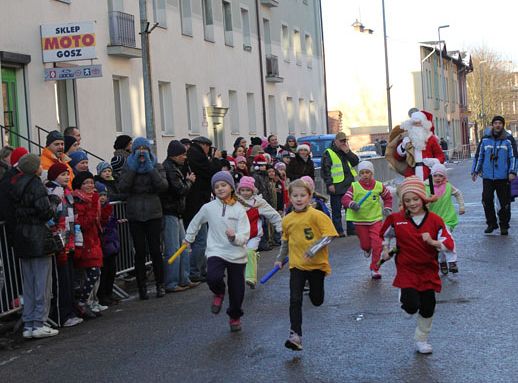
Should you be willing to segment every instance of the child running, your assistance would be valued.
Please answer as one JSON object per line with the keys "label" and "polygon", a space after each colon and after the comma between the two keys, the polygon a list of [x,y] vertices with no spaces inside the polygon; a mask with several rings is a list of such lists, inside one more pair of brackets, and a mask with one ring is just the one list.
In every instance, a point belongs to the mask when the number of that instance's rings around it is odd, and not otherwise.
{"label": "child running", "polygon": [[[347,221],[352,221],[359,239],[361,248],[364,252],[365,257],[371,257],[371,262],[370,267],[372,279],[381,279],[382,276],[379,270],[378,262],[380,259],[382,248],[382,241],[379,235],[384,215],[385,216],[392,214],[392,196],[390,192],[381,182],[374,179],[374,167],[372,163],[368,161],[363,161],[358,164],[359,181],[354,182],[342,199],[342,204],[347,210]],[[363,201],[361,205],[359,201]]]}
{"label": "child running", "polygon": [[435,293],[441,292],[441,280],[438,274],[438,251],[454,250],[454,242],[442,219],[434,213],[428,211],[426,204],[431,200],[427,197],[424,183],[417,176],[412,176],[405,179],[399,187],[399,193],[402,203],[402,210],[387,217],[381,229],[380,237],[384,238],[382,258],[386,260],[390,258],[389,249],[391,238],[396,238],[397,243],[396,268],[396,275],[392,286],[400,288],[400,300],[402,309],[411,314],[418,312],[415,334],[416,348],[419,353],[428,354],[432,352],[432,347],[427,341],[431,328],[436,302]]}
{"label": "child running", "polygon": [[298,179],[289,184],[289,197],[294,210],[282,220],[282,242],[279,254],[274,265],[282,268],[282,261],[289,255],[290,283],[290,319],[291,327],[289,337],[285,343],[285,347],[297,351],[302,350],[302,306],[303,292],[306,281],[309,281],[309,297],[313,305],[320,306],[324,300],[324,277],[330,273],[331,269],[328,258],[328,245],[333,237],[339,236],[330,218],[323,213],[310,206],[313,191],[305,181]]}
{"label": "child running", "polygon": [[264,200],[261,196],[257,195],[254,178],[247,176],[243,176],[237,188],[237,193],[240,197],[240,201],[246,209],[246,213],[248,217],[250,225],[250,236],[246,246],[248,259],[245,272],[246,276],[246,283],[251,289],[255,289],[257,281],[257,261],[258,255],[257,250],[263,233],[261,216],[267,219],[275,227],[275,231],[280,234],[282,230],[282,219],[279,213]]}
{"label": "child running", "polygon": [[224,278],[226,270],[229,299],[229,307],[226,312],[230,318],[230,331],[236,332],[241,330],[240,317],[244,314],[241,307],[244,298],[245,286],[245,270],[247,259],[246,245],[250,234],[250,226],[245,209],[238,201],[234,193],[235,187],[232,175],[226,171],[219,171],[211,179],[212,190],[216,198],[202,207],[189,224],[185,237],[185,241],[188,245],[193,243],[200,228],[204,223],[208,223],[209,228],[208,233],[206,255],[208,259],[207,264],[207,284],[214,295],[211,309],[214,314],[218,314],[222,306],[225,294],[225,285]]}
{"label": "child running", "polygon": [[[442,164],[437,164],[432,167],[431,172],[433,178],[434,194],[438,199],[429,206],[430,210],[442,218],[451,234],[458,223],[458,217],[454,206],[451,197],[455,197],[459,206],[459,215],[463,215],[465,211],[464,201],[462,193],[448,181],[446,167]],[[445,275],[449,272],[458,273],[457,259],[457,255],[455,251],[441,251],[439,254],[439,264],[441,273]],[[427,191],[430,191],[429,186]]]}

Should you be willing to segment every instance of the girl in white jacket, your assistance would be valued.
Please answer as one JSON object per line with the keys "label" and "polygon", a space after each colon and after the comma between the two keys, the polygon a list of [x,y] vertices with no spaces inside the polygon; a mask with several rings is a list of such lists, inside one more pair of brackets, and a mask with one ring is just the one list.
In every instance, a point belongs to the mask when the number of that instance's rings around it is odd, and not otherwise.
{"label": "girl in white jacket", "polygon": [[211,309],[214,314],[218,314],[222,306],[225,294],[225,283],[224,278],[226,270],[229,299],[229,305],[227,312],[230,318],[230,328],[232,332],[241,331],[240,317],[244,314],[241,308],[244,297],[245,281],[244,275],[247,259],[246,245],[250,234],[250,227],[245,208],[237,200],[234,192],[235,186],[232,175],[227,171],[220,171],[213,176],[211,181],[213,192],[217,198],[203,206],[190,223],[185,236],[185,242],[189,244],[193,243],[200,228],[203,224],[208,223],[209,228],[208,233],[206,254],[207,258],[207,284],[214,295]]}
{"label": "girl in white jacket", "polygon": [[274,225],[276,232],[282,233],[282,219],[280,215],[272,206],[256,193],[255,182],[254,177],[243,176],[237,188],[237,192],[240,201],[246,209],[246,213],[248,217],[250,225],[250,237],[246,245],[247,249],[248,260],[245,272],[246,283],[250,288],[254,289],[257,282],[257,263],[258,255],[257,251],[263,233],[261,216],[267,219],[270,223]]}

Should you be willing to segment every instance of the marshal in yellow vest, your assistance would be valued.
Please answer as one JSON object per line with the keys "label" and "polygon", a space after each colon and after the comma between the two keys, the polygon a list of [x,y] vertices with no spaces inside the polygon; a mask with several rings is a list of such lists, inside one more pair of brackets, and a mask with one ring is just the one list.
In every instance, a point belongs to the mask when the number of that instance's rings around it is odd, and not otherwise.
{"label": "marshal in yellow vest", "polygon": [[[330,148],[326,149],[329,154],[330,158],[332,162],[331,171],[332,180],[333,184],[337,184],[342,182],[345,178],[342,161],[336,153]],[[357,177],[357,172],[351,165],[349,161],[347,161],[350,170],[353,177]]]}
{"label": "marshal in yellow vest", "polygon": [[[380,196],[383,191],[383,184],[377,180],[370,196],[365,199],[358,211],[354,211],[353,209],[347,209],[346,220],[354,222],[375,222],[383,219],[383,205]],[[363,188],[359,182],[352,182],[353,194],[353,202],[359,202],[370,191]]]}

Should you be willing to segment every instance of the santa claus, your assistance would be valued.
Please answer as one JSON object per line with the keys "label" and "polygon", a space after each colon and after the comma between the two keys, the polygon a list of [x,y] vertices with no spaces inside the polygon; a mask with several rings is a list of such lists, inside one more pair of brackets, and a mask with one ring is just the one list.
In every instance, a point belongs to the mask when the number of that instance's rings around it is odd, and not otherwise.
{"label": "santa claus", "polygon": [[445,156],[437,138],[434,134],[433,119],[432,114],[425,111],[414,111],[411,115],[409,120],[403,122],[400,126],[396,126],[391,132],[386,152],[386,158],[396,171],[406,177],[413,175],[417,176],[423,181],[427,179],[430,173],[430,169],[436,164],[445,162]]}

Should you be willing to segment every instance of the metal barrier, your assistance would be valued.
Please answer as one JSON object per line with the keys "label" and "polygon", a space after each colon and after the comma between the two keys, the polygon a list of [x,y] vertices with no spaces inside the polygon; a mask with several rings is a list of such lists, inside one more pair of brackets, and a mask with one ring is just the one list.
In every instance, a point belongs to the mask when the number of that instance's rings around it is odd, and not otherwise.
{"label": "metal barrier", "polygon": [[476,151],[476,144],[466,144],[453,149],[444,150],[445,155],[448,162],[455,162],[463,160],[470,160],[475,155]]}
{"label": "metal barrier", "polygon": [[0,277],[0,317],[13,313],[22,309],[22,278],[20,264],[18,260],[14,256],[13,250],[7,240],[7,236],[5,226],[5,222],[0,222],[0,271],[3,275],[3,278]]}

